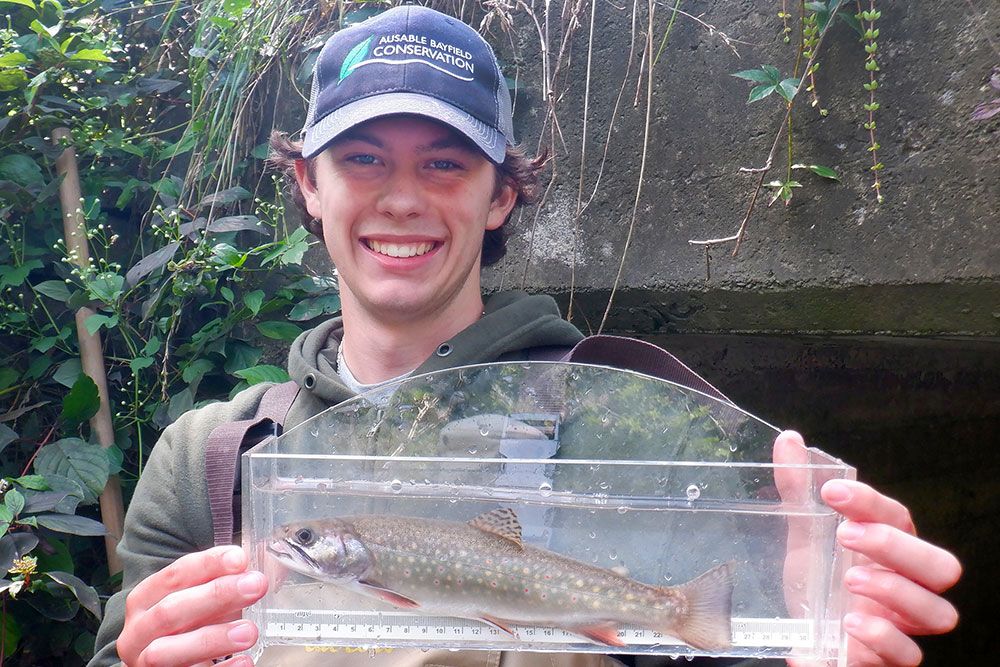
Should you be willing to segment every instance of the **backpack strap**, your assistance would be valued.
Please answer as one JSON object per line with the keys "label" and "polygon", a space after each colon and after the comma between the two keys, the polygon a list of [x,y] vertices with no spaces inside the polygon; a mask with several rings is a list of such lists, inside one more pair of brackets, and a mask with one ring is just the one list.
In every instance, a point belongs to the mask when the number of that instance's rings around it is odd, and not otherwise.
{"label": "backpack strap", "polygon": [[240,450],[245,447],[250,431],[258,435],[262,427],[270,427],[267,435],[279,435],[288,412],[299,391],[299,386],[293,381],[273,385],[264,392],[254,418],[221,424],[210,433],[207,441],[205,455],[209,502],[211,511],[214,545],[230,544],[233,538],[234,522],[234,490]]}
{"label": "backpack strap", "polygon": [[[597,364],[635,371],[697,390],[713,398],[734,405],[728,397],[669,352],[653,344],[635,339],[608,335],[595,335],[584,338],[572,348],[539,348],[543,351],[537,357],[529,357],[530,360],[542,360]],[[555,356],[558,349],[563,351],[562,356]]]}

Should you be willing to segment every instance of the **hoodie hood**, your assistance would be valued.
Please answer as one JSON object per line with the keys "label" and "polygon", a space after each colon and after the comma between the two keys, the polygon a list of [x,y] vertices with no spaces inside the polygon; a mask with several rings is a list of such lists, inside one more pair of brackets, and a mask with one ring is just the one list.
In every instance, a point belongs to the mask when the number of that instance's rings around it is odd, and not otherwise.
{"label": "hoodie hood", "polygon": [[[526,351],[532,347],[573,346],[584,337],[580,331],[562,318],[555,300],[547,295],[531,295],[518,291],[496,293],[485,302],[485,316],[447,341],[442,341],[436,351],[413,372],[419,374],[460,366],[509,359],[526,358]],[[337,353],[343,332],[342,318],[337,317],[301,334],[291,346],[288,367],[289,376],[317,398],[331,406],[353,397],[353,393],[342,383],[336,368]]]}

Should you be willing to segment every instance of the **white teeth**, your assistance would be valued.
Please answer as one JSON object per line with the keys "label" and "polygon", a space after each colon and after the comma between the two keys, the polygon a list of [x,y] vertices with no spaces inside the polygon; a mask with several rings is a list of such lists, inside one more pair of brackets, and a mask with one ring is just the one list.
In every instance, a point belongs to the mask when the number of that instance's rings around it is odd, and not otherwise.
{"label": "white teeth", "polygon": [[434,244],[430,242],[425,242],[414,244],[403,244],[387,243],[375,240],[367,240],[368,247],[377,253],[398,258],[406,258],[425,254],[433,248]]}

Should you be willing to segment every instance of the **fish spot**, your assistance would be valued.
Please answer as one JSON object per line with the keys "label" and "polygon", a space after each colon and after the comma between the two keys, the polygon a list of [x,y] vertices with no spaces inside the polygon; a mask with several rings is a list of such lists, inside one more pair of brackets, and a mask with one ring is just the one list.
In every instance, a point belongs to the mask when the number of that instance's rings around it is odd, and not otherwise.
{"label": "fish spot", "polygon": [[441,582],[440,579],[435,579],[434,578],[433,583],[435,586],[440,586]]}
{"label": "fish spot", "polygon": [[602,589],[601,588],[600,586],[593,586],[590,590],[594,593],[600,593]]}
{"label": "fish spot", "polygon": [[571,601],[575,603],[576,602],[578,601],[578,596],[575,594],[574,593],[571,597]]}
{"label": "fish spot", "polygon": [[497,588],[498,586],[498,582],[496,581],[491,581],[490,584],[492,588]]}
{"label": "fish spot", "polygon": [[527,594],[530,592],[530,588],[526,587],[523,590],[524,593]]}
{"label": "fish spot", "polygon": [[546,600],[547,598],[547,594],[543,592],[542,594],[541,592],[541,598],[542,600]]}
{"label": "fish spot", "polygon": [[409,568],[405,568],[403,571],[404,576],[406,577],[410,577],[411,575],[411,571]]}
{"label": "fish spot", "polygon": [[532,572],[531,571],[529,567],[524,567],[522,571],[522,572],[524,575],[528,575]]}
{"label": "fish spot", "polygon": [[575,580],[575,585],[582,588],[585,584],[584,580],[580,579]]}

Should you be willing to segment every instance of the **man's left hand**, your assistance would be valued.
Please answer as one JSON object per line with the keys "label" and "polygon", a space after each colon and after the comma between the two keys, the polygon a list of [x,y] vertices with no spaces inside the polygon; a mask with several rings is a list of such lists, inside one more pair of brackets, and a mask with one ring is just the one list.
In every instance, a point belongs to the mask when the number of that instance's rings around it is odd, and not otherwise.
{"label": "man's left hand", "polygon": [[[907,667],[921,664],[922,653],[912,636],[941,634],[951,631],[958,622],[957,610],[940,595],[958,582],[962,572],[961,564],[953,554],[917,537],[909,511],[904,505],[859,482],[846,480],[830,480],[821,489],[822,500],[847,519],[838,527],[837,538],[843,547],[854,553],[853,566],[845,574],[844,585],[851,594],[850,609],[843,619],[843,627],[849,636],[847,664],[852,667]],[[792,431],[784,431],[774,443],[774,463],[804,463],[807,456],[802,436]],[[775,472],[776,484],[784,500],[793,500],[804,492],[795,470],[777,468]],[[789,557],[786,563],[786,579],[796,569],[794,551],[803,544],[800,525],[789,522]],[[808,663],[789,659],[790,667],[803,667]]]}

